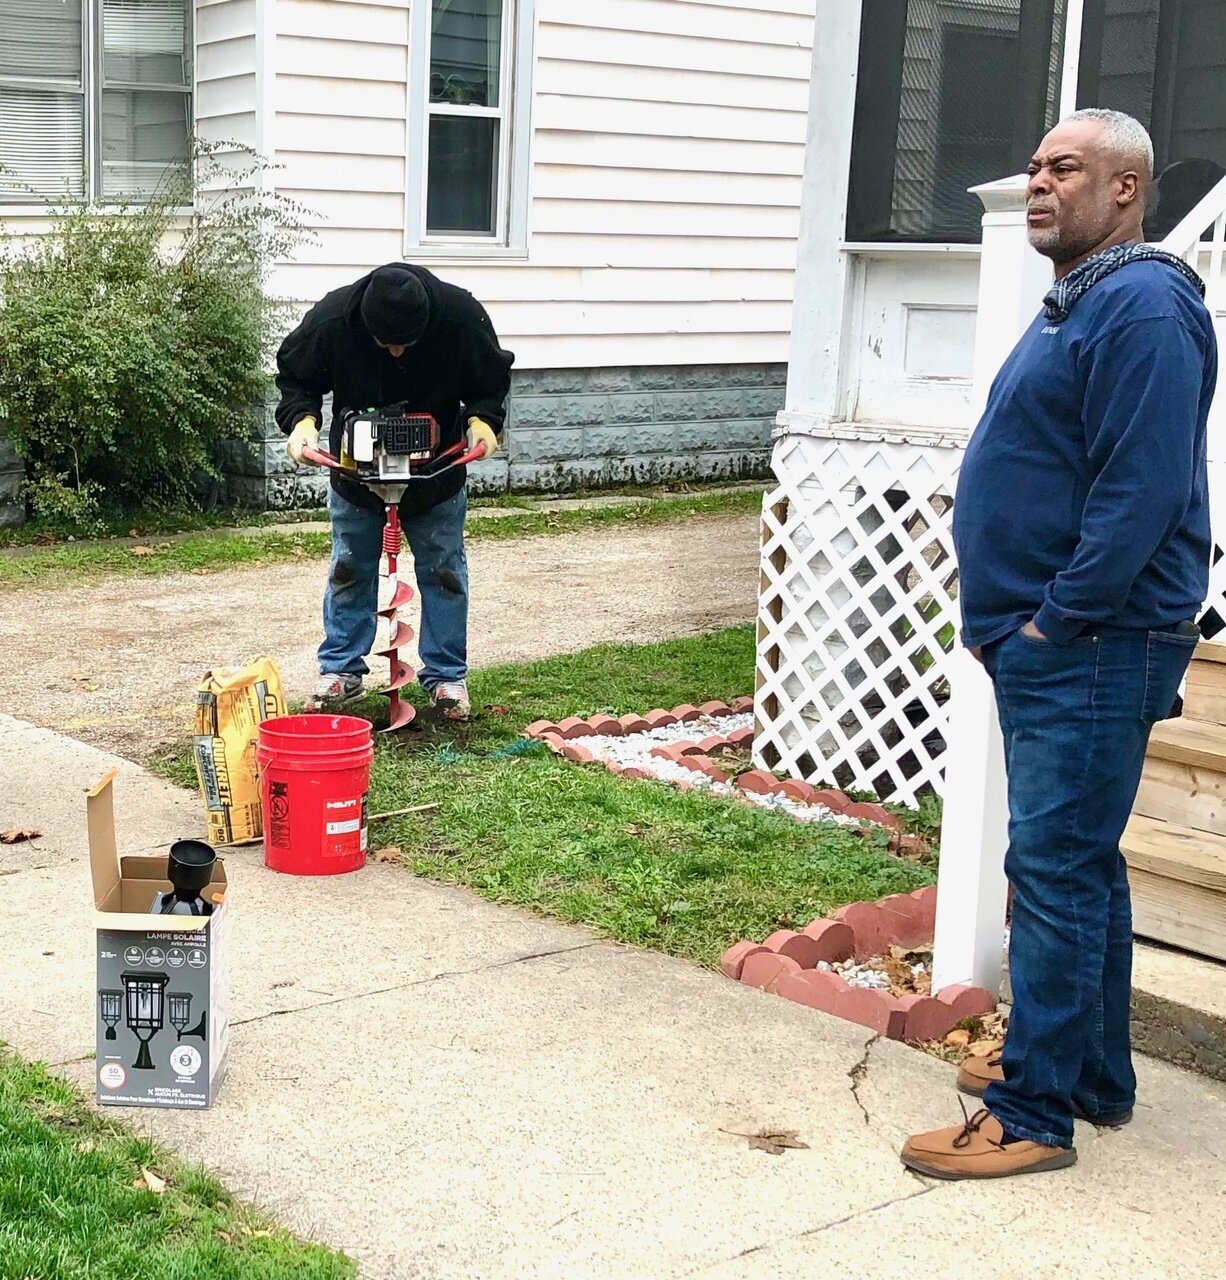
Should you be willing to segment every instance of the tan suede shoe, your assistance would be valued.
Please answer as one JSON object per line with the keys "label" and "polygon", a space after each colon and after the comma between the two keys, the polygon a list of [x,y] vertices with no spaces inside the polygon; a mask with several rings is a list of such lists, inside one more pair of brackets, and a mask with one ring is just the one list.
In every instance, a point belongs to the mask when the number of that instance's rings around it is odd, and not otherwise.
{"label": "tan suede shoe", "polygon": [[[968,1057],[960,1067],[957,1078],[957,1088],[961,1093],[976,1097],[982,1097],[988,1086],[995,1082],[1004,1082],[1003,1058],[998,1054],[986,1057]],[[1092,1117],[1074,1102],[1073,1111],[1076,1119],[1082,1120],[1101,1128],[1120,1128],[1130,1123],[1133,1118],[1133,1110]]]}
{"label": "tan suede shoe", "polygon": [[905,1166],[922,1175],[947,1180],[1000,1178],[1065,1168],[1077,1162],[1077,1151],[1023,1140],[1003,1145],[1003,1127],[985,1108],[966,1119],[963,1124],[910,1137],[900,1155]]}
{"label": "tan suede shoe", "polygon": [[957,1075],[957,1087],[960,1092],[975,1097],[982,1097],[990,1083],[999,1083],[1004,1081],[1003,1060],[999,1052],[990,1056],[982,1057],[968,1057],[962,1064]]}

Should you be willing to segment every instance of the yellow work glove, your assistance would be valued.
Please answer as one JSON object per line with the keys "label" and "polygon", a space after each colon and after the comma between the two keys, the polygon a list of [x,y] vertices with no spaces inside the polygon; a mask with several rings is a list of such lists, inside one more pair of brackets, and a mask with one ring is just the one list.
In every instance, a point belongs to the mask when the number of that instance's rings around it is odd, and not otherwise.
{"label": "yellow work glove", "polygon": [[485,444],[485,459],[492,458],[498,449],[498,441],[495,431],[488,423],[478,416],[468,418],[467,446],[469,451],[473,450],[478,443]]}
{"label": "yellow work glove", "polygon": [[303,462],[302,452],[304,448],[318,448],[320,434],[316,418],[312,416],[306,416],[298,421],[293,428],[287,442],[287,452],[292,461],[299,463]]}

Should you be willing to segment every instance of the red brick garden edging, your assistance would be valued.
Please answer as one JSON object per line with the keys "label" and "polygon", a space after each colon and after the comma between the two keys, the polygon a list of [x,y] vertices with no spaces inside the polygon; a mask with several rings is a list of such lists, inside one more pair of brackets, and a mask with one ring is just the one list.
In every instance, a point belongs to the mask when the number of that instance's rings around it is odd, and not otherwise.
{"label": "red brick garden edging", "polygon": [[[837,790],[816,788],[810,783],[794,780],[780,780],[766,770],[747,770],[732,778],[713,757],[723,751],[744,748],[753,742],[753,729],[748,727],[725,736],[713,735],[698,741],[684,741],[657,748],[653,753],[708,777],[715,782],[729,782],[742,791],[764,794],[782,794],[802,804],[823,806],[838,815],[862,819],[893,829],[900,827],[899,819],[879,804],[857,802]],[[753,710],[753,698],[744,696],[730,704],[715,700],[696,707],[686,703],[671,710],[655,709],[643,715],[599,715],[586,719],[570,717],[560,722],[536,721],[525,728],[524,735],[543,742],[555,753],[577,764],[596,763],[594,755],[582,745],[582,738],[596,735],[621,736],[679,723],[688,723],[704,716],[718,718]],[[606,761],[607,769],[630,779],[646,779],[652,776],[643,770]]]}
{"label": "red brick garden edging", "polygon": [[745,940],[735,944],[721,957],[720,968],[725,975],[744,984],[865,1026],[888,1039],[926,1041],[942,1039],[962,1020],[994,1012],[998,1000],[985,988],[962,985],[947,988],[935,996],[910,995],[898,998],[887,991],[853,986],[836,973],[815,968],[821,961],[830,964],[854,958],[864,960],[883,954],[892,946],[915,948],[931,944],[935,925],[936,889],[935,885],[907,894],[892,895],[877,902],[857,902],[838,909],[829,917],[811,922],[803,931],[779,930],[760,944]]}
{"label": "red brick garden edging", "polygon": [[[779,930],[761,943],[739,941],[724,954],[719,967],[726,976],[758,989],[858,1023],[894,1040],[934,1040],[944,1038],[960,1021],[992,1012],[998,1002],[986,989],[962,985],[948,988],[936,996],[893,996],[890,992],[853,986],[836,973],[816,969],[817,964],[876,957],[896,945],[914,949],[931,943],[935,926],[936,886],[871,902],[852,903],[800,930]],[[785,795],[801,804],[821,805],[837,814],[876,823],[894,830],[897,844],[919,839],[899,833],[899,818],[878,804],[856,802],[841,792],[794,780],[780,780],[766,770],[749,769],[732,778],[714,757],[752,744],[752,727],[659,747],[652,753],[746,792]],[[743,696],[730,704],[718,701],[653,710],[641,715],[570,717],[558,722],[541,720],[528,725],[523,734],[547,745],[554,753],[576,764],[598,763],[593,753],[582,745],[582,738],[598,735],[621,736],[708,717],[719,718],[753,710],[753,698]],[[604,767],[629,779],[651,779],[646,771],[606,761]]]}

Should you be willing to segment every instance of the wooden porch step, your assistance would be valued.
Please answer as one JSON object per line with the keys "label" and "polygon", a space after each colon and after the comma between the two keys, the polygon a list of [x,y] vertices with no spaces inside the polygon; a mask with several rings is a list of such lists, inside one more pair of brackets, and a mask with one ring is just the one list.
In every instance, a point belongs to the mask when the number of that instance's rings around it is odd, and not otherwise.
{"label": "wooden porch step", "polygon": [[1226,773],[1226,725],[1191,718],[1186,713],[1183,718],[1159,723],[1153,728],[1146,757]]}
{"label": "wooden porch step", "polygon": [[1120,845],[1129,867],[1133,901],[1134,931],[1137,935],[1219,959],[1226,959],[1226,837],[1209,834],[1174,823],[1133,815]]}
{"label": "wooden porch step", "polygon": [[1192,752],[1186,736],[1170,734],[1171,725],[1161,725],[1161,739],[1151,742],[1134,806],[1134,814],[1220,837],[1226,837],[1226,771],[1201,764],[1184,763],[1181,757],[1189,753],[1203,759],[1203,752]]}
{"label": "wooden porch step", "polygon": [[1130,820],[1122,844],[1129,865],[1172,879],[1199,885],[1226,895],[1226,837],[1215,836],[1170,822],[1159,821],[1135,814]]}
{"label": "wooden porch step", "polygon": [[1185,714],[1190,718],[1218,724],[1226,724],[1226,643],[1202,642],[1197,648],[1188,671],[1184,692]]}

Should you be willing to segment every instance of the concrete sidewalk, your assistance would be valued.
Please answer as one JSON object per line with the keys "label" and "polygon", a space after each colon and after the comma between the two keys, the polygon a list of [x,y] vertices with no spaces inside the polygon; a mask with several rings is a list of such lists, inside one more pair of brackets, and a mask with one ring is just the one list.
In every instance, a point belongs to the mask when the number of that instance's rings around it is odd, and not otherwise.
{"label": "concrete sidewalk", "polygon": [[[861,1030],[668,959],[599,941],[584,931],[502,909],[382,865],[326,882],[274,876],[250,850],[229,855],[234,911],[232,1066],[218,1104],[210,1113],[138,1112],[129,1122],[208,1166],[297,1231],[350,1251],[367,1277],[454,1280],[662,1280],[829,1276],[835,1280],[1112,1278],[1218,1280],[1223,1269],[1213,1230],[1226,1206],[1226,1106],[1221,1085],[1141,1059],[1142,1103],[1130,1129],[1104,1134],[1079,1126],[1080,1165],[1064,1173],[981,1186],[928,1184],[902,1171],[896,1150],[908,1130],[950,1122],[959,1114],[950,1067]],[[92,1091],[92,938],[83,790],[114,766],[121,847],[132,851],[201,832],[197,802],[125,762],[47,731],[0,716],[0,826],[35,825],[46,834],[34,844],[0,848],[0,1035],[26,1055],[47,1059]],[[750,1149],[743,1136],[765,1127],[796,1130],[810,1148],[777,1156]]]}

